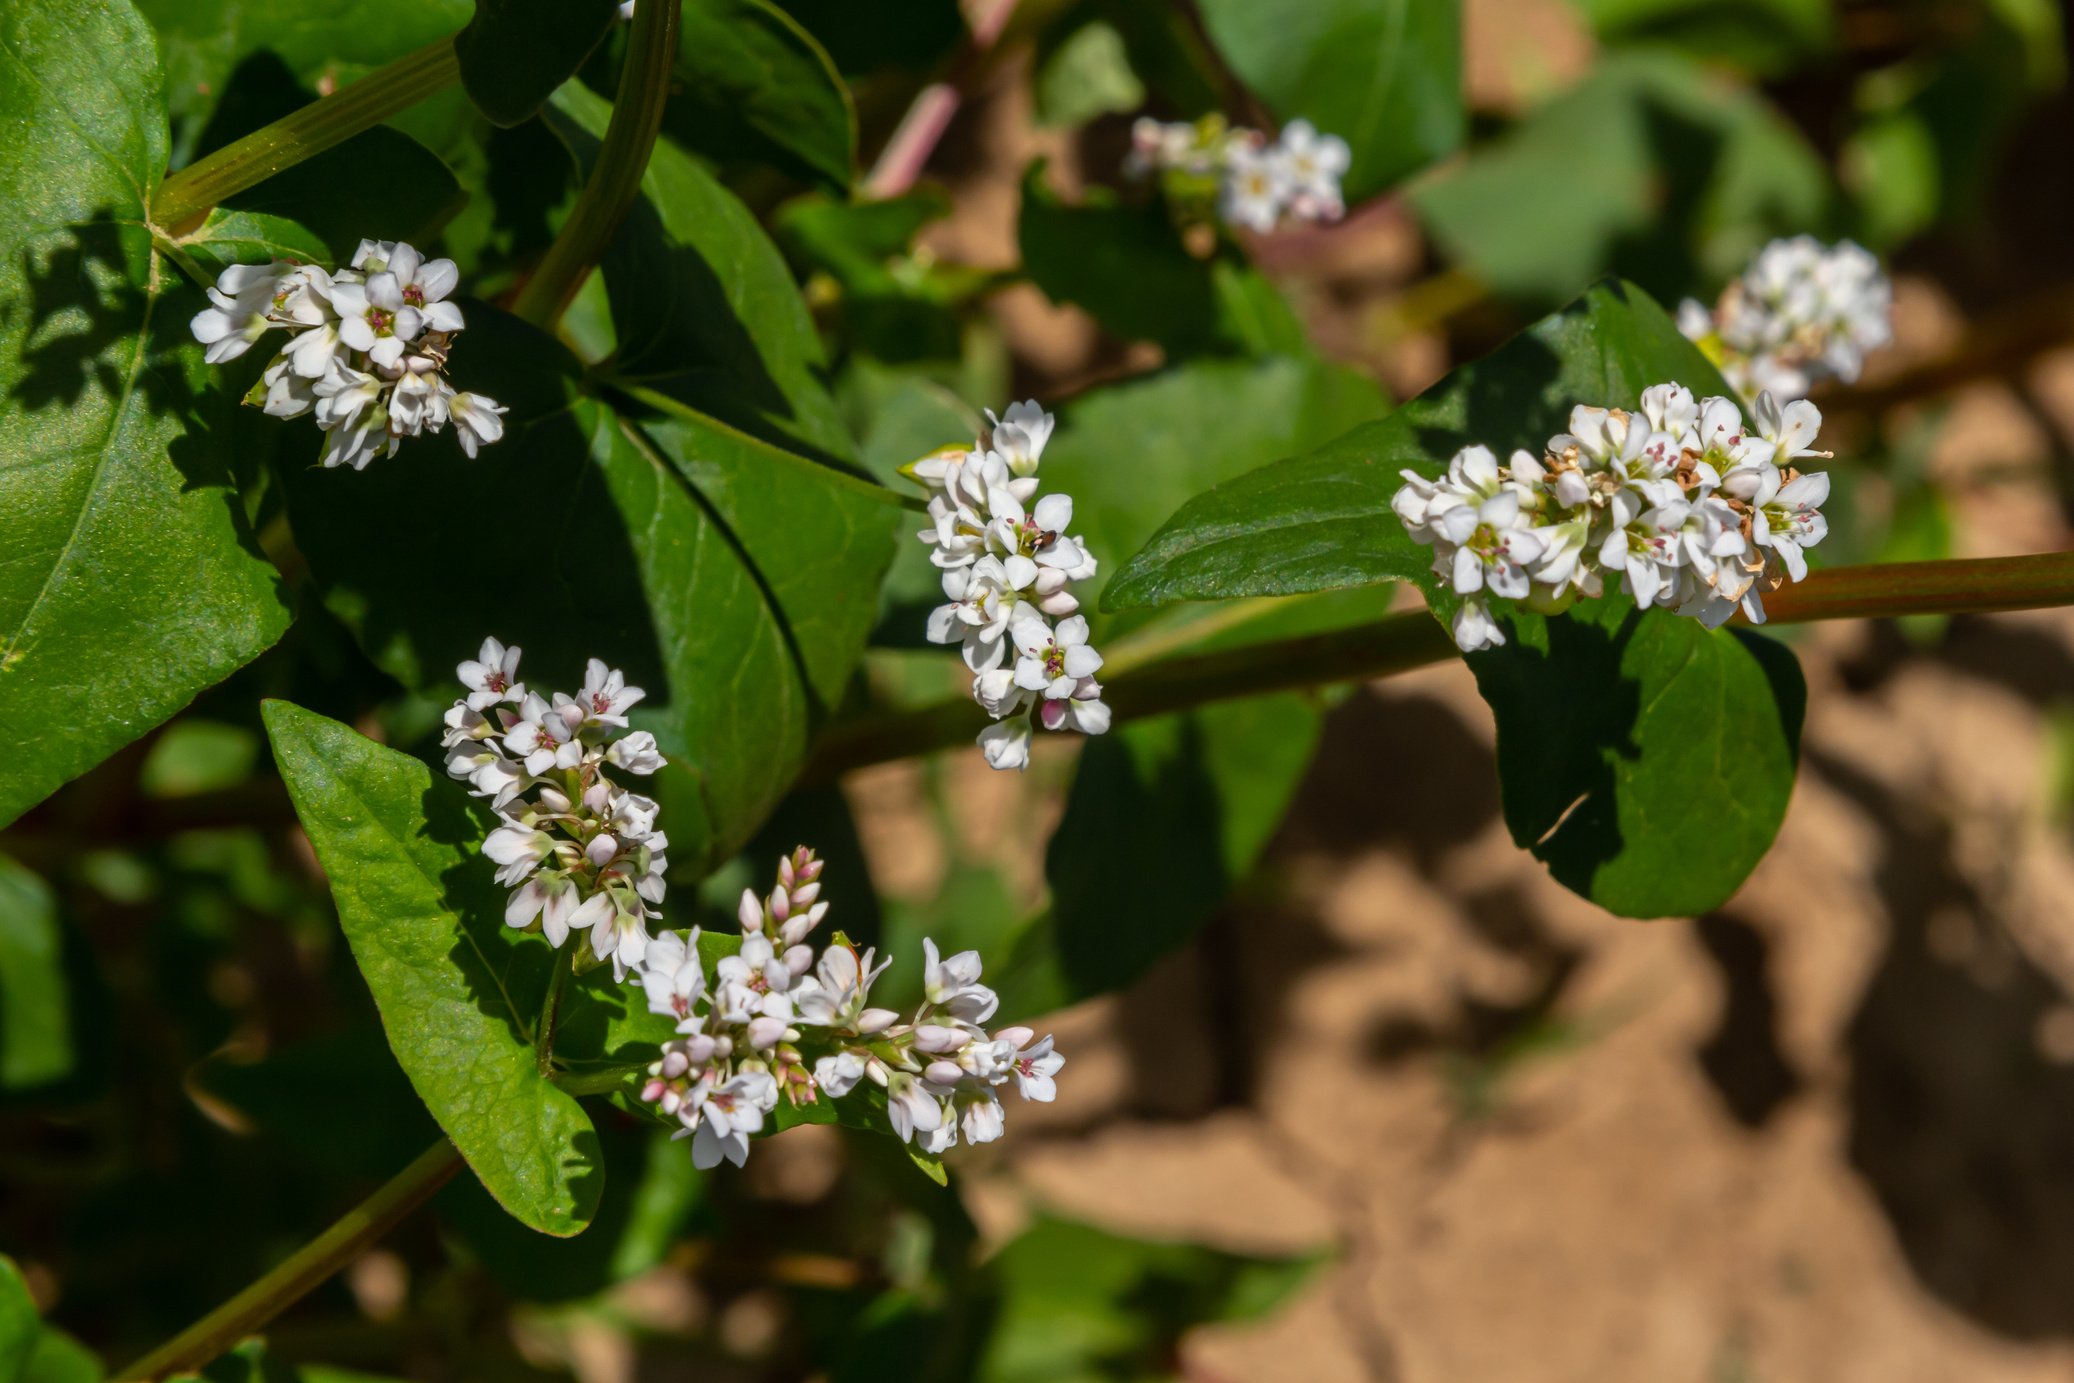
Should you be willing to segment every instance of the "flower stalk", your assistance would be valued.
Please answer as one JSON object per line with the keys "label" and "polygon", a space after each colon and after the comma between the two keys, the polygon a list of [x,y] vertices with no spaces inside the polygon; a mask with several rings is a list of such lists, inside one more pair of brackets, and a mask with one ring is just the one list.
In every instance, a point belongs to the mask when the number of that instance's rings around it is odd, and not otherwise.
{"label": "flower stalk", "polygon": [[463,1165],[460,1153],[444,1137],[390,1181],[314,1239],[209,1315],[116,1375],[118,1383],[142,1383],[200,1369],[269,1322],[363,1252],[437,1191]]}
{"label": "flower stalk", "polygon": [[552,329],[611,240],[637,196],[663,117],[677,51],[681,0],[656,0],[637,6],[610,123],[581,195],[566,222],[513,305],[515,313],[543,329]]}
{"label": "flower stalk", "polygon": [[[1458,652],[1446,628],[1424,611],[1405,611],[1347,628],[1208,653],[1179,655],[1129,667],[1105,683],[1105,700],[1118,720],[1139,718],[1233,699],[1387,676],[1444,661]],[[1882,564],[1818,570],[1767,597],[1768,625],[1924,614],[1986,613],[2074,605],[2074,551],[2001,558]],[[804,783],[827,782],[857,768],[933,752],[958,744],[986,722],[982,710],[963,698],[892,714],[862,719],[824,739],[801,777]]]}
{"label": "flower stalk", "polygon": [[153,220],[162,228],[175,231],[232,196],[363,131],[453,84],[460,75],[451,35],[387,64],[337,93],[322,98],[210,154],[165,179],[151,198]]}

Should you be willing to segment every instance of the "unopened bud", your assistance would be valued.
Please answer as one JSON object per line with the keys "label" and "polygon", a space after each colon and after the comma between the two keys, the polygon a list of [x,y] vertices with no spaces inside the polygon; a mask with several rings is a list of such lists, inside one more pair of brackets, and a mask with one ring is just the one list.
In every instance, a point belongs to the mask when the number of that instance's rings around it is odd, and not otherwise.
{"label": "unopened bud", "polygon": [[961,1080],[964,1074],[963,1070],[954,1062],[940,1060],[928,1064],[923,1073],[924,1079],[936,1085],[955,1085]]}
{"label": "unopened bud", "polygon": [[860,1013],[855,1024],[855,1029],[859,1034],[869,1036],[881,1033],[898,1021],[899,1014],[892,1010],[880,1008],[867,1008]]}
{"label": "unopened bud", "polygon": [[917,1025],[914,1031],[914,1045],[918,1050],[931,1053],[943,1053],[957,1050],[967,1043],[967,1036],[961,1029],[932,1024]]}

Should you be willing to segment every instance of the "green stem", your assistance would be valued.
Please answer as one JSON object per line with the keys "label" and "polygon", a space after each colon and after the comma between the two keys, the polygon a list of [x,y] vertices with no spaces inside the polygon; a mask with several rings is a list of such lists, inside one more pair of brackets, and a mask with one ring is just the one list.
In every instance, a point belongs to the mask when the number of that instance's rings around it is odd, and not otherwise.
{"label": "green stem", "polygon": [[552,329],[611,240],[638,193],[661,123],[677,51],[680,0],[646,0],[637,6],[610,123],[582,193],[561,230],[513,305],[517,315],[545,329]]}
{"label": "green stem", "polygon": [[390,63],[332,95],[324,97],[166,177],[151,199],[154,223],[172,232],[234,195],[373,126],[457,81],[459,72],[451,35]]}
{"label": "green stem", "polygon": [[551,1055],[558,1024],[560,1004],[565,986],[574,966],[576,947],[571,945],[556,953],[552,976],[543,1004],[535,1034],[538,1072],[543,1076],[549,1075],[552,1068]]}
{"label": "green stem", "polygon": [[565,1070],[553,1074],[552,1083],[559,1089],[576,1096],[606,1094],[622,1088],[629,1078],[646,1070],[644,1066],[636,1064],[589,1070]]}
{"label": "green stem", "polygon": [[[1206,653],[1171,656],[1127,668],[1106,683],[1104,696],[1119,721],[1245,697],[1385,676],[1443,661],[1457,653],[1445,628],[1424,611],[1393,614],[1345,629]],[[1822,570],[1765,597],[1769,622],[1779,624],[1911,614],[1958,614],[2074,605],[2074,551],[2007,558],[1888,564]],[[803,782],[827,782],[855,768],[928,753],[971,740],[989,721],[977,705],[962,698],[903,712],[862,719],[837,729],[822,741],[803,773]]]}
{"label": "green stem", "polygon": [[201,1368],[259,1329],[365,1250],[440,1188],[462,1165],[461,1155],[443,1138],[390,1181],[312,1241],[192,1327],[116,1375],[117,1383],[160,1379]]}

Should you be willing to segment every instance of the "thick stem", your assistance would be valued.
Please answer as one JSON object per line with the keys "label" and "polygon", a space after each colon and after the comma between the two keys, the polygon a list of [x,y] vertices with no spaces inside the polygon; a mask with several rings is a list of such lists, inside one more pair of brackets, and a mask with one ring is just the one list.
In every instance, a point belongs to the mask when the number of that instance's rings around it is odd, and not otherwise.
{"label": "thick stem", "polygon": [[461,1156],[444,1138],[352,1211],[214,1312],[117,1375],[118,1383],[162,1379],[178,1372],[196,1371],[266,1324],[370,1246],[440,1188],[462,1165]]}
{"label": "thick stem", "polygon": [[459,74],[452,38],[447,36],[381,68],[333,95],[327,96],[212,153],[165,179],[152,197],[152,220],[171,232],[230,197],[377,124],[455,82]]}
{"label": "thick stem", "polygon": [[2074,551],[2001,558],[1945,560],[1834,568],[1813,572],[1804,580],[1764,596],[1769,621],[1778,623],[1923,614],[1960,614],[2056,607],[2074,604]]}
{"label": "thick stem", "polygon": [[[1428,614],[1419,611],[1393,614],[1346,629],[1207,653],[1166,657],[1122,672],[1106,683],[1105,696],[1119,721],[1261,694],[1384,676],[1443,661],[1457,652],[1448,632]],[[1827,569],[1765,597],[1770,624],[1914,614],[1958,614],[2074,605],[2074,551],[2006,558],[1889,564]],[[802,776],[807,783],[828,781],[852,769],[927,753],[968,741],[989,722],[977,705],[962,698],[840,727],[821,743]]]}
{"label": "thick stem", "polygon": [[612,115],[585,187],[565,224],[513,305],[516,314],[545,329],[552,329],[613,237],[636,197],[660,128],[677,53],[680,0],[650,0],[637,6]]}

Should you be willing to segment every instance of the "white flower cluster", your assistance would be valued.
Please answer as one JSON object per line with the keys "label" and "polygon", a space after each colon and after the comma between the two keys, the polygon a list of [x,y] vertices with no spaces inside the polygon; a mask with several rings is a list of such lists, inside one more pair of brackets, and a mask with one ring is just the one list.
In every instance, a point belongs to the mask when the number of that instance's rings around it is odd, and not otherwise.
{"label": "white flower cluster", "polygon": [[489,397],[453,389],[443,374],[453,335],[465,326],[460,308],[446,300],[459,281],[455,263],[445,258],[428,261],[408,243],[362,240],[349,268],[330,273],[318,266],[284,261],[227,267],[207,293],[212,305],[192,318],[191,329],[212,365],[237,358],[270,329],[284,328],[290,336],[246,400],[283,419],[310,413],[327,436],[322,465],[363,468],[378,455],[393,455],[403,436],[440,432],[451,422],[463,451],[472,458],[480,445],[501,439],[505,409]]}
{"label": "white flower cluster", "polygon": [[676,1137],[693,1137],[693,1161],[700,1169],[747,1159],[749,1136],[760,1131],[782,1097],[797,1107],[845,1097],[865,1084],[883,1094],[886,1118],[896,1135],[931,1153],[945,1152],[963,1137],[974,1145],[1000,1138],[1005,1118],[997,1090],[1013,1081],[1023,1098],[1050,1102],[1064,1058],[1026,1026],[986,1031],[999,1000],[980,980],[981,962],[975,951],[942,958],[926,939],[925,1001],[905,1023],[895,1011],[868,1006],[870,988],[887,966],[868,948],[862,954],[840,934],[818,954],[807,939],[829,910],[819,895],[823,862],[803,846],[779,862],[776,885],[765,899],[745,889],[738,909],[742,935],[739,952],[718,960],[709,978],[699,953],[700,932],[662,934],[647,946],[641,981],[652,1013],[676,1019],[676,1033],[650,1068],[640,1097],[683,1125]]}
{"label": "white flower cluster", "polygon": [[946,448],[904,468],[903,473],[929,489],[931,526],[920,533],[942,575],[946,603],[930,615],[926,635],[932,642],[961,645],[966,665],[974,673],[973,696],[995,721],[977,738],[988,762],[996,769],[1023,768],[1028,761],[1033,719],[1048,729],[1104,734],[1111,715],[1094,676],[1104,661],[1088,640],[1088,626],[1069,584],[1095,575],[1097,563],[1067,531],[1073,517],[1073,501],[1061,492],[1037,498],[1039,460],[1056,421],[1034,401],[1023,401],[997,419],[990,411],[991,434],[984,443]]}
{"label": "white flower cluster", "polygon": [[1552,437],[1541,459],[1519,449],[1503,467],[1488,448],[1473,445],[1454,455],[1444,476],[1431,481],[1409,470],[1391,505],[1416,541],[1435,548],[1433,570],[1465,598],[1452,624],[1455,641],[1466,652],[1506,642],[1487,604],[1488,597],[1527,601],[1530,608],[1553,614],[1579,596],[1598,597],[1610,572],[1640,606],[1662,605],[1716,628],[1740,607],[1753,623],[1764,620],[1761,593],[1807,573],[1803,550],[1820,542],[1828,529],[1819,507],[1829,495],[1828,476],[1796,469],[1803,458],[1829,455],[1811,449],[1822,418],[1806,400],[1780,407],[1768,392],[1758,396],[1749,428],[1736,401],[1715,396],[1698,402],[1684,386],[1666,382],[1643,391],[1639,412],[1576,405],[1566,433]]}
{"label": "white flower cluster", "polygon": [[1350,163],[1349,145],[1337,136],[1320,134],[1307,120],[1291,120],[1272,144],[1259,131],[1229,127],[1215,116],[1196,122],[1164,123],[1148,117],[1135,121],[1125,170],[1133,176],[1162,175],[1186,196],[1199,184],[1212,184],[1218,213],[1227,223],[1267,233],[1286,218],[1298,222],[1332,222],[1345,215],[1340,182]]}
{"label": "white flower cluster", "polygon": [[1857,380],[1866,353],[1891,342],[1892,287],[1872,254],[1849,240],[1831,248],[1806,235],[1771,241],[1723,292],[1711,312],[1696,300],[1685,299],[1677,314],[1680,330],[1713,356],[1728,381],[1748,401],[1766,390],[1784,398],[1804,395],[1816,380],[1832,376],[1848,382]]}
{"label": "white flower cluster", "polygon": [[647,927],[664,896],[667,838],[656,826],[657,802],[627,790],[606,775],[606,767],[649,776],[666,764],[651,733],[629,730],[626,712],[646,695],[642,688],[626,685],[623,674],[592,658],[580,693],[544,698],[516,679],[521,650],[487,638],[477,659],[462,662],[456,672],[468,691],[445,714],[448,773],[468,782],[474,795],[489,798],[502,823],[484,841],[483,853],[499,867],[496,881],[511,888],[504,917],[512,928],[537,929],[558,949],[573,930],[585,932],[591,956],[611,962],[619,979],[641,964],[651,940]]}

